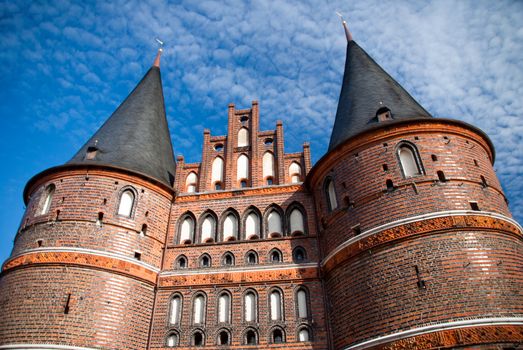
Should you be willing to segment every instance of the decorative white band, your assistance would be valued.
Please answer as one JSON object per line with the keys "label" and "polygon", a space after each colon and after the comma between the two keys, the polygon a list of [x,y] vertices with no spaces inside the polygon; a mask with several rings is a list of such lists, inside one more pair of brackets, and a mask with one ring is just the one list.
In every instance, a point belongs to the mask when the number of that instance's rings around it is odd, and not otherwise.
{"label": "decorative white band", "polygon": [[227,267],[221,266],[217,269],[208,268],[192,269],[186,269],[174,271],[164,271],[160,273],[160,276],[175,276],[198,275],[223,274],[229,272],[245,272],[268,271],[275,271],[291,269],[304,268],[318,268],[318,263],[290,264],[282,264],[274,263],[276,264],[264,265],[258,265],[246,267]]}
{"label": "decorative white band", "polygon": [[149,264],[145,263],[121,254],[110,253],[102,251],[90,249],[71,247],[47,247],[45,248],[29,249],[9,258],[6,262],[21,256],[26,255],[32,253],[61,252],[59,253],[74,252],[83,253],[93,255],[100,256],[122,260],[138,265],[157,273],[161,270]]}
{"label": "decorative white band", "polygon": [[411,329],[375,338],[352,345],[344,348],[344,350],[361,350],[386,343],[427,333],[453,329],[471,327],[490,326],[513,325],[523,325],[523,318],[517,317],[508,317],[506,318],[485,318],[464,320],[430,325]]}
{"label": "decorative white band", "polygon": [[339,252],[346,247],[355,243],[363,239],[385,230],[399,226],[419,221],[449,216],[457,216],[472,215],[476,216],[478,215],[490,217],[506,221],[516,226],[523,233],[523,227],[516,221],[504,215],[492,212],[464,210],[454,210],[452,211],[446,211],[436,212],[410,217],[390,222],[373,228],[363,232],[360,234],[344,242],[334,250],[321,262],[321,266],[323,266]]}
{"label": "decorative white band", "polygon": [[64,345],[42,344],[9,344],[7,345],[0,345],[0,349],[21,349],[54,350],[97,350],[96,348],[92,348],[80,347]]}

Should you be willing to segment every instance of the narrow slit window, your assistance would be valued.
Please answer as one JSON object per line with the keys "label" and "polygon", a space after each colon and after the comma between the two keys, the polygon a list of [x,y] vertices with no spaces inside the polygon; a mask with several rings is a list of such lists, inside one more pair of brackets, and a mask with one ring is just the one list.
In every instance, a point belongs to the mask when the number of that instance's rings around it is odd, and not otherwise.
{"label": "narrow slit window", "polygon": [[47,214],[50,210],[53,196],[56,188],[54,184],[50,184],[50,185],[46,187],[44,194],[44,199],[42,203],[41,208],[40,215],[42,215]]}
{"label": "narrow slit window", "polygon": [[441,182],[446,182],[447,180],[443,171],[437,171],[438,180]]}
{"label": "narrow slit window", "polygon": [[328,179],[325,187],[326,189],[326,195],[329,208],[330,212],[336,209],[338,205],[337,204],[336,193],[334,183],[332,179]]}
{"label": "narrow slit window", "polygon": [[480,211],[480,210],[479,206],[477,202],[469,202],[470,206],[473,211]]}

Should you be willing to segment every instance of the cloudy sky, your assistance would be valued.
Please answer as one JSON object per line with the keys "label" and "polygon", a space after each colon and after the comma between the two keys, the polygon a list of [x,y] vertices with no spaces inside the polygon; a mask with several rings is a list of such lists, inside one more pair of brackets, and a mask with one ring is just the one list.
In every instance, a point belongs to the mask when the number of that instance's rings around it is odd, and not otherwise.
{"label": "cloudy sky", "polygon": [[46,168],[66,162],[122,101],[151,65],[157,46],[154,38],[159,36],[166,44],[162,62],[162,74],[167,111],[176,154],[183,154],[187,161],[199,161],[203,128],[208,126],[214,135],[226,134],[227,103],[234,102],[238,108],[247,108],[255,98],[260,101],[262,129],[273,129],[277,118],[284,121],[287,152],[299,151],[302,142],[311,141],[314,162],[326,151],[335,112],[344,65],[346,43],[336,10],[347,15],[354,39],[413,95],[434,116],[459,119],[480,127],[492,138],[497,151],[496,168],[516,219],[523,222],[523,97],[523,2],[519,1],[317,1],[146,1],[52,2],[0,0],[0,115],[3,121],[0,158],[3,170],[0,174],[0,261],[7,259],[23,210],[22,191],[27,179]]}

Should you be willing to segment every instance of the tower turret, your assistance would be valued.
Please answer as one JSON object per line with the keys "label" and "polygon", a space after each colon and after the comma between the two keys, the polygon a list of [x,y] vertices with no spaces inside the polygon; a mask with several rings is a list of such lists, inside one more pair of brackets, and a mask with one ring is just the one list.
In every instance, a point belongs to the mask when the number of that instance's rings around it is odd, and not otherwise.
{"label": "tower turret", "polygon": [[0,308],[3,316],[0,322],[0,347],[9,349],[16,344],[17,348],[96,348],[143,349],[147,347],[158,273],[160,269],[174,191],[172,187],[175,165],[164,105],[158,57],[153,65],[136,87],[111,116],[68,163],[41,172],[29,181],[24,192],[27,209],[17,236],[11,256],[3,265],[0,283]]}
{"label": "tower turret", "polygon": [[321,265],[323,272],[328,307],[327,311],[334,349],[365,349],[446,348],[475,345],[490,349],[495,344],[509,344],[521,340],[523,320],[522,271],[516,267],[522,263],[522,227],[512,219],[502,190],[493,168],[494,150],[491,142],[482,131],[462,121],[434,118],[418,103],[353,40],[347,30],[348,43],[345,70],[338,108],[328,152],[310,171],[307,182],[314,194],[318,221],[322,224],[319,236],[322,253]]}

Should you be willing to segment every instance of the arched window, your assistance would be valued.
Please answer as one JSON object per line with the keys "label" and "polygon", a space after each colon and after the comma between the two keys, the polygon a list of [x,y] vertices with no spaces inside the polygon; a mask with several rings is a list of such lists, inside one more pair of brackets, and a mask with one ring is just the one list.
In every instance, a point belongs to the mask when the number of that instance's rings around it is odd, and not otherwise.
{"label": "arched window", "polygon": [[249,329],[245,332],[244,341],[245,345],[254,345],[258,344],[258,337],[257,332],[253,329]]}
{"label": "arched window", "polygon": [[188,193],[192,193],[196,192],[196,190],[198,178],[195,172],[190,172],[186,179],[186,190]]}
{"label": "arched window", "polygon": [[166,343],[167,347],[174,347],[179,345],[179,337],[177,333],[173,333],[167,336]]}
{"label": "arched window", "polygon": [[220,345],[230,345],[230,335],[228,331],[226,330],[221,330],[218,335],[217,344]]}
{"label": "arched window", "polygon": [[256,322],[257,320],[257,297],[256,293],[252,291],[249,291],[244,294],[244,318],[245,322]]}
{"label": "arched window", "polygon": [[237,179],[238,181],[245,180],[249,178],[249,161],[248,157],[244,154],[242,154],[238,157],[237,162]]}
{"label": "arched window", "polygon": [[204,295],[200,294],[199,294],[194,298],[193,303],[193,324],[203,324],[205,319],[206,304]]}
{"label": "arched window", "polygon": [[249,133],[247,128],[240,128],[240,130],[238,132],[238,147],[242,147],[250,145],[249,144]]}
{"label": "arched window", "polygon": [[41,202],[41,206],[40,215],[43,215],[48,213],[50,209],[52,201],[53,196],[56,188],[54,184],[49,184],[46,188],[44,192],[44,196],[43,199],[45,199]]}
{"label": "arched window", "polygon": [[177,258],[175,266],[176,266],[176,268],[182,269],[187,268],[187,258],[183,255],[182,255]]}
{"label": "arched window", "polygon": [[271,178],[271,180],[274,176],[274,155],[270,152],[265,152],[263,156],[263,167],[262,171],[264,179]]}
{"label": "arched window", "polygon": [[271,337],[272,342],[276,344],[285,342],[284,333],[280,328],[276,328],[272,331],[272,335]]}
{"label": "arched window", "polygon": [[259,217],[255,212],[251,212],[247,217],[246,219],[245,226],[246,239],[256,239],[260,237],[260,222]]}
{"label": "arched window", "polygon": [[179,239],[180,244],[189,244],[193,243],[194,239],[194,222],[193,218],[189,216],[185,216],[180,226],[179,233],[180,241]]}
{"label": "arched window", "polygon": [[306,252],[304,248],[297,246],[293,251],[293,259],[295,263],[300,263],[306,261],[307,257]]}
{"label": "arched window", "polygon": [[206,345],[205,344],[205,338],[203,332],[202,333],[199,329],[198,331],[194,332],[192,338],[192,345],[194,346],[198,346],[198,347]]}
{"label": "arched window", "polygon": [[308,298],[307,291],[303,288],[299,288],[296,293],[296,295],[297,317],[301,319],[305,319],[309,317]]}
{"label": "arched window", "polygon": [[121,195],[120,200],[118,211],[118,215],[127,216],[125,217],[130,217],[132,212],[133,207],[135,198],[135,196],[132,190],[128,189],[128,190],[123,191]]}
{"label": "arched window", "polygon": [[245,259],[246,263],[250,265],[257,264],[258,262],[258,256],[256,252],[254,251],[250,251],[246,253]]}
{"label": "arched window", "polygon": [[306,342],[310,341],[311,338],[309,329],[306,327],[302,327],[304,328],[299,329],[298,334],[298,341],[301,342]]}
{"label": "arched window", "polygon": [[[220,157],[216,157],[213,161],[212,166],[211,177],[211,181],[213,185],[214,185],[216,190],[222,189],[221,186],[222,181],[223,183],[223,175],[224,163],[222,158]],[[219,184],[220,188],[216,188],[216,184]]]}
{"label": "arched window", "polygon": [[282,222],[280,213],[278,213],[278,211],[273,209],[269,214],[267,218],[268,228],[268,233],[269,237],[281,237],[283,232],[282,227]]}
{"label": "arched window", "polygon": [[218,300],[218,322],[221,323],[230,323],[231,319],[231,299],[230,295],[226,292],[222,292],[219,297]]}
{"label": "arched window", "polygon": [[301,166],[296,162],[292,162],[290,166],[289,167],[289,175],[291,179],[291,183],[297,183],[301,181]]}
{"label": "arched window", "polygon": [[231,213],[226,216],[226,217],[223,223],[223,230],[222,234],[224,242],[225,241],[229,241],[236,240],[238,237],[238,220],[236,216]]}
{"label": "arched window", "polygon": [[200,257],[199,262],[200,260],[200,267],[206,268],[211,267],[211,259],[209,255],[208,254],[204,254]]}
{"label": "arched window", "polygon": [[278,249],[272,249],[269,254],[269,262],[274,263],[279,263],[283,261],[282,254]]}
{"label": "arched window", "polygon": [[291,235],[295,235],[304,234],[305,232],[304,222],[304,218],[303,214],[301,210],[297,208],[294,208],[291,212],[289,218],[290,227],[290,231]]}
{"label": "arched window", "polygon": [[175,325],[180,324],[182,312],[182,297],[178,294],[177,294],[171,298],[169,316],[169,322],[171,325]]}
{"label": "arched window", "polygon": [[206,243],[215,241],[216,233],[216,221],[212,215],[207,215],[203,221],[202,223],[201,232],[201,241],[202,243]]}
{"label": "arched window", "polygon": [[329,177],[326,181],[325,186],[325,193],[327,200],[329,210],[332,211],[336,209],[338,205],[337,202],[336,193],[334,183]]}
{"label": "arched window", "polygon": [[278,290],[273,290],[270,294],[270,316],[272,321],[279,321],[283,320],[282,312],[283,308],[282,301],[282,295],[280,291]]}
{"label": "arched window", "polygon": [[234,256],[231,252],[227,252],[223,255],[222,260],[222,265],[225,266],[234,266],[235,262],[235,260]]}
{"label": "arched window", "polygon": [[398,155],[403,173],[405,178],[414,176],[421,175],[421,170],[416,159],[416,151],[413,146],[406,144],[402,144],[398,149]]}

